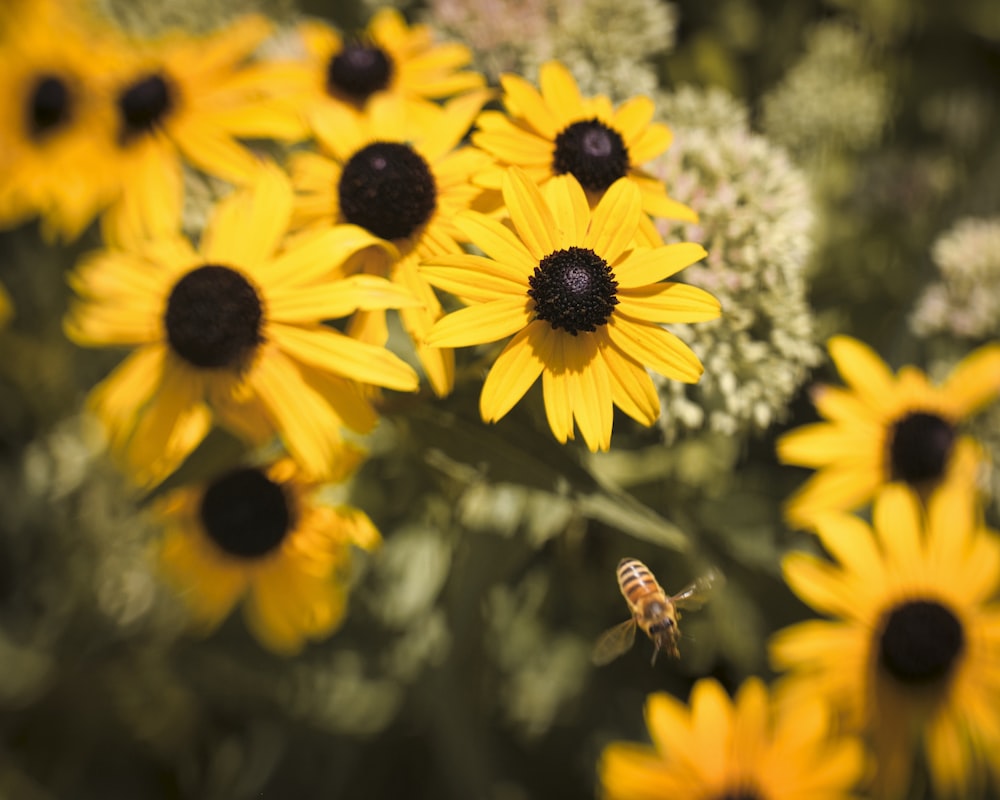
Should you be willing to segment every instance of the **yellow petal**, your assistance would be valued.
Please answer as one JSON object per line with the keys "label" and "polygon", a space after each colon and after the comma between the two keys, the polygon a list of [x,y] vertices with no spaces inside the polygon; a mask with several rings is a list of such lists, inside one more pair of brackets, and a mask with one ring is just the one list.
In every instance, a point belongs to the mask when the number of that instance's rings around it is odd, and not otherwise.
{"label": "yellow petal", "polygon": [[981,410],[1000,396],[1000,344],[994,343],[983,346],[967,356],[957,365],[941,388],[941,394],[956,419],[963,419]]}
{"label": "yellow petal", "polygon": [[618,291],[619,309],[631,317],[650,322],[660,322],[689,323],[717,319],[721,313],[721,304],[714,296],[699,288],[677,283],[660,283],[633,289]]}
{"label": "yellow petal", "polygon": [[706,257],[707,253],[700,244],[685,242],[662,246],[657,248],[636,250],[615,267],[615,277],[621,289],[633,289],[657,283]]}
{"label": "yellow petal", "polygon": [[218,204],[202,238],[201,250],[207,261],[239,269],[252,269],[269,259],[288,229],[292,208],[292,189],[288,178],[274,165],[259,170],[259,179],[252,188],[238,190]]}
{"label": "yellow petal", "polygon": [[297,293],[286,292],[269,299],[267,308],[271,320],[284,323],[312,323],[340,318],[359,310],[394,309],[421,305],[419,301],[410,291],[383,278],[371,275],[357,274],[342,279],[300,288]]}
{"label": "yellow petal", "polygon": [[539,260],[532,255],[522,241],[507,227],[481,213],[469,211],[456,217],[454,223],[465,236],[491,258],[515,268],[527,277],[532,274]]}
{"label": "yellow petal", "polygon": [[274,324],[268,329],[276,345],[294,358],[304,363],[356,381],[401,391],[416,391],[420,381],[413,369],[397,356],[385,348],[354,340],[334,330],[319,326],[311,328]]}
{"label": "yellow petal", "polygon": [[868,346],[856,339],[846,336],[835,336],[828,341],[828,350],[842,378],[861,399],[869,406],[876,409],[884,409],[887,403],[894,395],[896,382],[891,372],[879,356]]}
{"label": "yellow petal", "polygon": [[698,381],[703,371],[701,363],[689,347],[672,334],[660,327],[632,320],[621,314],[613,314],[607,327],[609,338],[620,350],[647,367],[668,377],[685,382],[693,383]]}
{"label": "yellow petal", "polygon": [[538,188],[523,170],[517,167],[511,167],[504,176],[502,187],[503,196],[512,221],[521,241],[535,261],[539,261],[558,248],[554,235],[556,228],[556,221]]}
{"label": "yellow petal", "polygon": [[[542,65],[539,72],[539,82],[542,96],[546,105],[550,108],[559,128],[555,132],[583,116],[583,101],[578,86],[567,68],[557,61],[549,61]],[[533,117],[529,117],[533,123]]]}
{"label": "yellow petal", "polygon": [[480,410],[483,420],[487,422],[496,422],[508,413],[524,395],[545,368],[545,363],[533,342],[537,335],[537,327],[545,323],[534,323],[515,335],[496,359],[485,380],[480,399]]}
{"label": "yellow petal", "polygon": [[430,283],[438,288],[460,297],[466,301],[485,302],[506,297],[526,297],[528,284],[522,275],[504,263],[478,256],[443,255],[434,257],[419,268],[419,272]]}
{"label": "yellow petal", "polygon": [[500,80],[504,93],[503,101],[507,111],[513,117],[520,117],[548,140],[553,140],[563,126],[562,120],[556,117],[537,90],[527,81],[515,74],[502,74]]}
{"label": "yellow petal", "polygon": [[455,311],[438,320],[428,334],[425,343],[431,346],[460,347],[496,341],[519,331],[531,322],[530,299],[525,296],[520,298],[502,298]]}
{"label": "yellow petal", "polygon": [[589,248],[610,263],[615,262],[626,249],[632,246],[642,213],[639,190],[627,179],[623,178],[616,181],[607,190],[594,210],[583,246]]}

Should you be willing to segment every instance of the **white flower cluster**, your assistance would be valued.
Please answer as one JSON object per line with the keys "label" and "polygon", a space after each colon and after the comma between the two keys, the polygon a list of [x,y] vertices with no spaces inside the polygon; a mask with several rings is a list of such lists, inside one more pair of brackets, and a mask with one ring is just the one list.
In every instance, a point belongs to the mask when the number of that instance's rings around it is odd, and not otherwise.
{"label": "white flower cluster", "polygon": [[427,22],[437,29],[463,42],[474,51],[477,66],[493,80],[502,72],[515,72],[533,81],[541,64],[552,59],[559,59],[570,69],[585,95],[608,94],[615,103],[639,94],[651,94],[659,83],[652,59],[674,47],[677,14],[674,5],[661,0],[458,0],[429,0]]}
{"label": "white flower cluster", "polygon": [[942,333],[961,339],[981,340],[1000,336],[1000,217],[962,219],[937,239],[932,248],[932,258],[940,273],[940,279],[927,287],[919,299],[910,320],[910,327],[917,336],[924,337]]}
{"label": "white flower cluster", "polygon": [[781,148],[749,130],[745,107],[719,90],[706,93],[685,88],[674,95],[664,96],[658,105],[663,119],[674,128],[675,142],[654,166],[656,176],[665,180],[672,197],[691,206],[701,217],[698,225],[668,225],[662,230],[668,240],[701,241],[710,254],[704,263],[685,269],[683,280],[706,289],[721,300],[723,313],[719,320],[693,325],[670,326],[701,358],[706,371],[696,386],[663,380],[657,381],[664,409],[660,424],[669,440],[684,430],[706,430],[731,436],[759,433],[784,417],[787,404],[822,355],[817,343],[812,312],[807,302],[804,272],[812,252],[812,203],[806,178]]}

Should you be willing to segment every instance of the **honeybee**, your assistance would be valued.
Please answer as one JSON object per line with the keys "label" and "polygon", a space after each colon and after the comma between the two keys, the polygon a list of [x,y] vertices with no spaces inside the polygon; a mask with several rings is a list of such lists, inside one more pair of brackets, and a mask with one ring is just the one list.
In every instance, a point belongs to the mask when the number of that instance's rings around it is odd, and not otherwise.
{"label": "honeybee", "polygon": [[654,665],[660,651],[664,651],[674,658],[680,658],[678,646],[680,632],[678,627],[679,609],[697,610],[704,603],[720,576],[715,570],[711,571],[672,596],[667,595],[648,568],[636,558],[623,558],[617,566],[618,585],[633,615],[630,619],[605,631],[596,641],[592,654],[592,661],[597,665],[604,665],[628,651],[634,644],[636,628],[640,627],[655,645],[652,661]]}

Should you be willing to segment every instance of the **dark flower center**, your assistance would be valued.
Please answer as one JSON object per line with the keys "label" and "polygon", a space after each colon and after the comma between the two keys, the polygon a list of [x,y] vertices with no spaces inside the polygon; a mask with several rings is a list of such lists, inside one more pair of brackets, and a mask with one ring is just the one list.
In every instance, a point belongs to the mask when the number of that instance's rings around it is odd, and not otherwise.
{"label": "dark flower center", "polygon": [[712,800],[763,800],[763,796],[755,791],[744,788],[728,791],[724,794]]}
{"label": "dark flower center", "polygon": [[618,301],[616,295],[617,283],[607,262],[591,250],[575,247],[571,247],[545,256],[529,278],[528,295],[535,301],[535,316],[550,323],[553,329],[563,329],[575,337],[580,331],[592,332],[606,323]]}
{"label": "dark flower center", "polygon": [[914,600],[905,602],[886,613],[879,641],[879,661],[883,669],[900,682],[911,685],[928,684],[943,678],[951,669],[964,647],[965,639],[961,622],[949,609],[935,601]]}
{"label": "dark flower center", "polygon": [[381,48],[368,43],[356,41],[347,43],[342,50],[331,58],[327,67],[327,90],[331,95],[340,97],[361,106],[373,94],[388,87],[393,75],[394,67],[392,60]]}
{"label": "dark flower center", "polygon": [[124,144],[151,131],[160,124],[174,106],[176,98],[172,88],[161,74],[152,73],[134,81],[120,92],[117,100],[121,118],[119,140]]}
{"label": "dark flower center", "polygon": [[167,302],[165,325],[169,344],[175,353],[193,366],[206,369],[223,368],[242,368],[248,363],[250,355],[264,341],[261,334],[263,307],[256,290],[243,275],[227,266],[204,265],[187,273],[174,285]]}
{"label": "dark flower center", "polygon": [[208,486],[203,496],[199,510],[200,519],[206,533],[217,546],[230,556],[246,559],[262,557],[277,548],[296,524],[296,514],[283,487],[274,482],[258,469],[249,467],[236,469],[218,478]]}
{"label": "dark flower center", "polygon": [[65,81],[53,75],[43,75],[38,78],[32,91],[29,96],[26,120],[29,138],[39,140],[49,135],[57,128],[65,124],[70,120],[73,108],[71,93]]}
{"label": "dark flower center", "polygon": [[621,135],[595,118],[590,120],[572,123],[556,136],[552,168],[555,174],[569,173],[575,176],[585,190],[597,193],[603,192],[618,179],[626,175],[630,165],[628,150]]}
{"label": "dark flower center", "polygon": [[889,470],[892,479],[916,485],[926,481],[939,481],[947,471],[948,462],[956,437],[956,430],[952,424],[938,415],[924,412],[912,412],[901,418],[893,424],[889,437]]}
{"label": "dark flower center", "polygon": [[393,240],[408,238],[429,221],[437,206],[437,189],[435,179],[426,161],[408,145],[395,142],[375,142],[357,151],[344,166],[338,186],[339,206],[345,221],[361,226],[382,239]]}

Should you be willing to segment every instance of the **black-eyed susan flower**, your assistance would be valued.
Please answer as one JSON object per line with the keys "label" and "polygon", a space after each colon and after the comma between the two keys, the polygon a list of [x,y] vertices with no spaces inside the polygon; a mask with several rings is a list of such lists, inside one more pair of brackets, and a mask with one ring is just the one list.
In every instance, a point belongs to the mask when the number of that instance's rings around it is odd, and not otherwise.
{"label": "black-eyed susan flower", "polygon": [[[461,253],[461,233],[454,223],[455,215],[467,209],[481,191],[469,178],[489,160],[475,148],[458,146],[486,98],[485,93],[469,93],[428,111],[422,124],[406,116],[401,107],[388,98],[374,98],[365,114],[345,118],[336,129],[317,129],[322,152],[296,154],[289,162],[294,185],[298,192],[293,223],[316,233],[344,223],[358,225],[391,247],[371,248],[348,262],[347,269],[386,276],[421,299],[421,305],[400,309],[401,321],[413,340],[419,360],[436,395],[444,396],[452,389],[455,363],[451,349],[427,347],[422,342],[431,326],[443,313],[438,297],[416,270],[418,262],[442,253]],[[358,311],[351,323],[350,333],[363,341],[384,345],[388,335],[384,311]]]}
{"label": "black-eyed susan flower", "polygon": [[662,323],[703,321],[720,316],[719,302],[704,290],[663,280],[705,256],[703,247],[690,242],[648,248],[634,246],[642,212],[640,190],[626,178],[613,184],[592,211],[580,185],[572,175],[552,179],[540,190],[525,172],[515,167],[504,176],[503,193],[512,228],[486,215],[471,211],[457,217],[455,223],[485,255],[448,255],[432,257],[421,270],[430,283],[461,298],[469,307],[450,313],[435,324],[425,341],[432,346],[459,347],[493,342],[513,335],[490,369],[481,394],[480,409],[484,420],[493,423],[504,416],[540,376],[549,426],[560,443],[574,437],[574,419],[591,451],[609,449],[614,405],[647,427],[659,416],[659,400],[646,368],[685,382],[697,382],[703,368],[691,349],[662,327]]}
{"label": "black-eyed susan flower", "polygon": [[[655,107],[648,97],[635,97],[615,108],[605,95],[583,98],[570,72],[560,63],[553,61],[542,65],[539,78],[540,91],[523,78],[512,74],[501,75],[505,112],[489,110],[479,116],[472,142],[494,157],[494,166],[477,176],[477,181],[487,188],[499,189],[505,169],[510,166],[520,166],[539,186],[557,175],[571,174],[579,181],[592,206],[614,182],[625,177],[641,191],[643,211],[652,216],[695,222],[698,217],[690,208],[670,198],[662,182],[644,170],[643,165],[664,152],[671,144],[672,134],[666,125],[652,122]],[[658,244],[661,240],[650,220],[643,216],[641,231],[649,244]]]}
{"label": "black-eyed susan flower", "polygon": [[113,200],[118,186],[108,167],[114,122],[104,77],[114,61],[112,41],[67,13],[60,13],[53,3],[43,2],[34,7],[20,3],[4,22],[8,32],[0,40],[0,227],[10,227],[40,215],[45,238],[74,239]]}
{"label": "black-eyed susan flower", "polygon": [[733,702],[714,679],[702,679],[693,686],[689,707],[668,694],[651,694],[646,705],[646,721],[655,748],[618,741],[605,748],[599,767],[602,796],[608,800],[661,800],[668,797],[689,800],[849,800],[864,768],[863,751],[855,738],[834,733],[828,708],[817,698],[804,698],[793,706],[770,696],[761,680],[752,677],[740,687]]}
{"label": "black-eyed susan flower", "polygon": [[297,100],[314,130],[335,131],[347,117],[365,110],[369,102],[377,98],[387,98],[400,103],[407,118],[418,120],[428,111],[433,112],[436,101],[485,87],[483,75],[467,68],[473,59],[470,49],[459,43],[435,43],[431,29],[425,25],[408,25],[397,9],[385,8],[376,12],[360,36],[346,40],[327,24],[319,21],[304,22],[299,29],[307,53],[305,62],[297,73],[296,90],[301,98]]}
{"label": "black-eyed susan flower", "polygon": [[152,483],[174,469],[205,436],[212,419],[256,442],[278,433],[309,475],[323,476],[332,468],[344,425],[358,431],[369,431],[378,419],[359,384],[411,391],[419,386],[415,371],[383,347],[359,342],[321,323],[364,309],[398,307],[416,302],[407,292],[376,276],[358,275],[330,281],[330,272],[347,257],[379,241],[356,226],[337,226],[299,246],[280,248],[292,210],[292,190],[286,177],[276,168],[269,168],[256,186],[235,193],[218,205],[196,249],[180,234],[136,243],[128,249],[107,249],[86,259],[70,278],[82,299],[71,308],[66,324],[68,335],[84,346],[131,346],[135,352],[93,392],[93,407],[108,427],[115,449],[121,452],[131,474],[141,483]]}
{"label": "black-eyed susan flower", "polygon": [[1000,549],[995,535],[981,526],[971,488],[958,485],[942,487],[932,497],[926,510],[908,487],[898,484],[884,488],[873,505],[873,529],[854,516],[831,512],[816,521],[818,537],[835,561],[801,553],[788,554],[783,561],[784,577],[793,591],[813,609],[834,619],[802,622],[777,633],[770,643],[773,664],[790,672],[786,679],[790,694],[827,696],[845,715],[848,725],[865,731],[872,741],[877,769],[876,797],[898,797],[908,788],[916,752],[925,754],[936,796],[966,798],[975,787],[982,788],[987,770],[1000,777],[1000,605],[995,599],[1000,588]]}
{"label": "black-eyed susan flower", "polygon": [[286,458],[266,468],[239,466],[199,486],[180,488],[164,496],[156,508],[165,528],[158,559],[167,582],[175,587],[197,626],[207,634],[216,628],[241,601],[248,628],[263,645],[280,654],[290,655],[299,651],[307,641],[325,638],[339,626],[345,616],[352,546],[370,550],[380,543],[379,533],[367,515],[354,507],[324,505],[317,496],[318,487],[299,473],[293,461]]}
{"label": "black-eyed susan flower", "polygon": [[305,128],[295,110],[274,98],[285,88],[284,72],[249,62],[251,55],[273,29],[263,17],[251,15],[236,21],[229,27],[205,38],[175,34],[152,41],[130,41],[127,56],[117,67],[114,95],[115,118],[113,163],[121,182],[121,195],[105,217],[105,235],[114,242],[141,230],[146,236],[171,233],[183,201],[183,168],[185,164],[235,184],[244,185],[254,181],[262,161],[239,138],[297,139],[305,136]]}
{"label": "black-eyed susan flower", "polygon": [[788,502],[785,515],[792,524],[808,527],[816,515],[827,510],[850,510],[865,504],[885,483],[901,481],[925,493],[946,481],[972,481],[981,457],[975,441],[959,432],[960,424],[1000,395],[1000,344],[986,345],[965,357],[942,384],[933,386],[919,369],[906,365],[895,376],[871,348],[852,338],[838,335],[828,342],[829,353],[847,387],[820,386],[811,395],[818,411],[827,421],[808,425],[783,435],[776,445],[781,462],[819,469]]}

